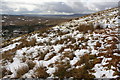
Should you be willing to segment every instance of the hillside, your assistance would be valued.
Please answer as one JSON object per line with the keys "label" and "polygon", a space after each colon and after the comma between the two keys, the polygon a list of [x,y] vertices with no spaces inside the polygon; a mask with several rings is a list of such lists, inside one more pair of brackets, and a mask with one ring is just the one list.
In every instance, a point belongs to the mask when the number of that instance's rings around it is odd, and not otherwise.
{"label": "hillside", "polygon": [[[28,34],[34,31],[42,29],[42,28],[51,27],[61,23],[64,22],[68,21],[70,19],[61,18],[56,16],[57,18],[52,17],[38,16],[30,15],[32,16],[22,15],[4,15],[0,16],[2,17],[2,34],[1,32],[2,38],[2,42],[4,42],[8,40],[9,41],[10,39],[14,39],[16,37],[26,34]],[[1,40],[1,35],[0,38]]]}
{"label": "hillside", "polygon": [[0,62],[2,66],[2,74],[1,78],[77,78],[81,79],[98,78],[119,78],[120,76],[120,55],[119,46],[120,48],[119,39],[119,34],[118,30],[119,28],[118,23],[119,19],[118,12],[118,8],[113,8],[111,9],[110,9],[85,16],[79,18],[73,19],[68,22],[66,22],[48,29],[41,31],[37,31],[27,35],[24,35],[20,37],[13,39],[12,41],[1,44],[2,48],[0,50],[0,54],[3,58],[0,58]]}

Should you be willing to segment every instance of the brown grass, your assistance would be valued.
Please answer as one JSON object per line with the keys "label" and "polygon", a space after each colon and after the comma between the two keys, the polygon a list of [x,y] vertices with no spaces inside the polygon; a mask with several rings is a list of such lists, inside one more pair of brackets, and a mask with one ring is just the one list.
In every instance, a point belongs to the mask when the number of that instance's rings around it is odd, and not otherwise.
{"label": "brown grass", "polygon": [[90,68],[94,67],[94,62],[93,61],[91,62],[88,60],[92,60],[96,59],[96,56],[94,55],[86,54],[80,57],[80,61],[79,61],[74,65],[76,66],[80,66],[81,64],[85,64],[87,68],[88,69],[92,69]]}
{"label": "brown grass", "polygon": [[45,55],[49,52],[43,52],[36,57],[39,57],[38,61],[39,60],[44,60]]}
{"label": "brown grass", "polygon": [[6,51],[5,52],[0,54],[0,56],[2,56],[1,60],[2,59],[6,59],[11,61],[10,62],[14,61],[11,59],[14,57],[14,53],[13,50],[16,50],[14,49],[12,50]]}
{"label": "brown grass", "polygon": [[71,61],[75,56],[72,52],[68,51],[63,53],[64,57],[63,55],[64,59],[66,57],[70,58]]}
{"label": "brown grass", "polygon": [[[72,77],[82,79],[88,79],[96,77],[88,73],[90,72],[88,71],[93,72],[94,72],[94,70],[90,70],[94,67],[95,63],[101,62],[96,60],[96,55],[92,55],[86,54],[84,56],[80,57],[80,61],[79,61],[74,65],[77,66],[81,66],[80,68],[74,68],[70,70],[66,71],[66,69],[62,69],[67,72],[63,72],[63,73],[67,73],[66,76],[67,77]],[[86,64],[82,66],[81,65],[83,64]],[[92,60],[94,61],[89,61]],[[60,72],[59,71],[59,73],[60,73]],[[61,73],[62,73],[62,72],[61,71]]]}
{"label": "brown grass", "polygon": [[54,53],[50,55],[49,58],[46,59],[46,61],[49,60],[55,56],[57,55]]}
{"label": "brown grass", "polygon": [[26,47],[35,46],[36,40],[34,37],[32,40],[28,41],[26,39],[22,39],[21,41],[23,43],[19,46],[24,47]]}
{"label": "brown grass", "polygon": [[76,69],[76,68],[73,69],[68,72],[68,77],[72,77],[81,79],[90,80],[88,79],[93,78],[96,77],[92,75],[88,73],[88,72],[85,67],[84,65],[83,67],[79,68]]}
{"label": "brown grass", "polygon": [[21,76],[29,71],[29,67],[27,66],[24,66],[20,67],[20,68],[16,70],[16,74],[18,74],[14,77],[16,78],[20,78]]}
{"label": "brown grass", "polygon": [[94,26],[91,24],[80,24],[82,25],[78,25],[80,26],[76,28],[78,31],[86,33],[87,31],[88,33],[88,29],[89,30],[93,31],[94,30]]}
{"label": "brown grass", "polygon": [[101,47],[101,43],[100,42],[96,42],[95,48],[96,47]]}
{"label": "brown grass", "polygon": [[33,68],[35,65],[35,63],[31,60],[27,60],[26,62],[29,68],[29,69],[33,69]]}
{"label": "brown grass", "polygon": [[35,71],[35,78],[47,78],[49,76],[46,71],[44,67],[38,67]]}
{"label": "brown grass", "polygon": [[2,69],[1,67],[1,71],[0,75],[2,75],[1,78],[5,76],[6,75],[11,75],[12,73],[12,72],[3,67]]}
{"label": "brown grass", "polygon": [[58,68],[56,72],[55,71],[54,75],[59,77],[60,78],[65,78],[68,74],[67,69],[70,68],[70,63],[68,62],[57,62],[55,63],[57,68]]}

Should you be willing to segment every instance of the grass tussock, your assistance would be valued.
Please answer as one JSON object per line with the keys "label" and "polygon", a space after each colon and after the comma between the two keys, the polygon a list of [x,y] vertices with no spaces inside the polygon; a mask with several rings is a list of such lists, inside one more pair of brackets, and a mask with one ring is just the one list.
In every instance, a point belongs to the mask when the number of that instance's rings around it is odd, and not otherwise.
{"label": "grass tussock", "polygon": [[6,59],[11,62],[13,61],[14,54],[13,50],[16,50],[15,49],[6,51],[5,52],[0,54],[1,57],[2,55],[2,58],[0,60],[2,59],[6,60]]}
{"label": "grass tussock", "polygon": [[47,59],[44,59],[47,61],[54,57],[55,56],[57,55],[54,53],[50,55],[49,56]]}
{"label": "grass tussock", "polygon": [[63,53],[64,57],[63,55],[64,59],[66,57],[70,59],[71,61],[75,56],[72,52],[68,51]]}
{"label": "grass tussock", "polygon": [[45,68],[43,67],[38,67],[35,71],[35,78],[45,78],[49,76],[47,73]]}
{"label": "grass tussock", "polygon": [[33,68],[36,64],[31,60],[27,60],[26,62],[29,67],[29,69],[33,69]]}
{"label": "grass tussock", "polygon": [[71,77],[82,79],[87,79],[94,78],[96,77],[91,74],[90,75],[88,71],[87,71],[85,66],[84,66],[80,68],[73,68],[72,70],[68,71],[68,77],[73,76]]}
{"label": "grass tussock", "polygon": [[[75,65],[75,66],[79,66],[83,64],[87,65],[85,66],[89,68],[95,67],[94,66],[94,62],[92,61],[90,63],[90,60],[93,60],[97,58],[96,57],[95,55],[86,54],[80,57],[80,61],[78,61]],[[89,66],[88,67],[88,65],[89,65]]]}
{"label": "grass tussock", "polygon": [[76,29],[81,32],[85,32],[84,33],[88,32],[88,30],[93,31],[94,30],[94,26],[91,24],[83,24],[79,25]]}
{"label": "grass tussock", "polygon": [[67,60],[65,64],[65,62],[57,62],[55,63],[57,68],[57,70],[54,74],[54,76],[56,76],[60,78],[64,78],[68,76],[68,74],[67,69],[70,68],[70,64]]}
{"label": "grass tussock", "polygon": [[1,73],[1,77],[0,78],[4,77],[6,75],[11,75],[13,73],[9,70],[7,70],[5,67],[1,68],[0,72],[1,71],[0,75]]}
{"label": "grass tussock", "polygon": [[[103,29],[103,25],[99,23],[96,23],[96,25],[91,23],[87,24],[81,24],[75,29],[81,32],[85,33],[89,31],[92,32],[96,30],[96,29],[99,30]],[[89,21],[88,19],[87,21]]]}
{"label": "grass tussock", "polygon": [[27,39],[23,39],[20,41],[24,44],[21,44],[21,47],[26,47],[35,46],[36,40],[37,39],[33,38],[29,41],[25,40]]}
{"label": "grass tussock", "polygon": [[20,78],[21,76],[29,71],[29,67],[26,65],[22,66],[20,68],[16,70],[16,74],[15,78]]}

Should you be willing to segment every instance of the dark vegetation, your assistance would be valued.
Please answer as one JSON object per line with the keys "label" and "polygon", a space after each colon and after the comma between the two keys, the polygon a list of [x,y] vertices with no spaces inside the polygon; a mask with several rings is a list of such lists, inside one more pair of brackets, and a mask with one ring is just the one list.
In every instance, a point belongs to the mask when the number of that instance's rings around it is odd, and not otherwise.
{"label": "dark vegetation", "polygon": [[27,34],[37,30],[41,30],[42,28],[51,27],[52,27],[63,22],[67,21],[69,19],[59,18],[61,17],[57,18],[42,17],[37,16],[33,17],[35,16],[22,16],[8,15],[3,15],[2,18],[2,32],[3,42],[10,39],[20,36],[24,34]]}

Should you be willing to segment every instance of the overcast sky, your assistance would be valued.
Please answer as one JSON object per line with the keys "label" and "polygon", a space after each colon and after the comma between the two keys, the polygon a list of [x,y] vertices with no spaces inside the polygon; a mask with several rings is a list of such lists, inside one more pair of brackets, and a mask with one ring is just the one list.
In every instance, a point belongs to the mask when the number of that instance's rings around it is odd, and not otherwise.
{"label": "overcast sky", "polygon": [[91,13],[106,9],[114,7],[117,7],[118,5],[118,1],[120,0],[1,0],[1,4],[2,4],[0,8],[0,10],[2,13],[3,14],[21,14],[19,15],[24,14],[74,14],[72,13],[78,14],[78,13],[82,14],[87,13]]}

